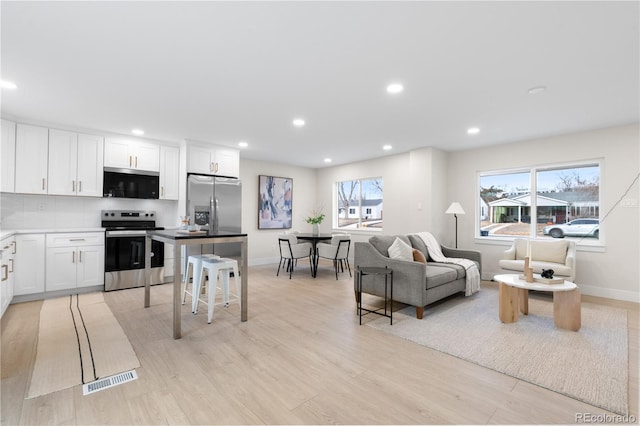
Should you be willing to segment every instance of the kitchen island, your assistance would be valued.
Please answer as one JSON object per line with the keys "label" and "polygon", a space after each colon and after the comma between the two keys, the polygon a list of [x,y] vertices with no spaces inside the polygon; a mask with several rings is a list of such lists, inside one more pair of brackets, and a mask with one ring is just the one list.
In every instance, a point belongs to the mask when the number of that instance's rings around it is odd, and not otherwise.
{"label": "kitchen island", "polygon": [[230,243],[241,243],[241,260],[239,266],[241,281],[241,321],[247,321],[247,299],[248,285],[247,252],[248,239],[247,234],[239,233],[222,232],[201,234],[197,233],[185,233],[174,229],[172,230],[147,230],[146,258],[145,266],[145,285],[144,308],[150,307],[151,256],[151,241],[153,240],[172,245],[174,249],[173,314],[173,336],[175,340],[181,338],[181,297],[182,293],[181,270],[181,246]]}

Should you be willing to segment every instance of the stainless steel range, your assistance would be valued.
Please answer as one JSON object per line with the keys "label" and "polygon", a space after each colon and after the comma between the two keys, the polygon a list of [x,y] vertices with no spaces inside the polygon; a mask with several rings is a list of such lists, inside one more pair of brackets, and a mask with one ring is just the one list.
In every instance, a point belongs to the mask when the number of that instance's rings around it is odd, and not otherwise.
{"label": "stainless steel range", "polygon": [[[105,291],[117,290],[145,286],[145,256],[146,230],[164,229],[156,226],[156,215],[154,211],[123,210],[103,210],[101,213],[102,227],[106,228],[105,267]],[[165,276],[164,259],[164,244],[153,240],[151,250],[152,254],[151,265],[151,284],[160,284],[168,281]]]}

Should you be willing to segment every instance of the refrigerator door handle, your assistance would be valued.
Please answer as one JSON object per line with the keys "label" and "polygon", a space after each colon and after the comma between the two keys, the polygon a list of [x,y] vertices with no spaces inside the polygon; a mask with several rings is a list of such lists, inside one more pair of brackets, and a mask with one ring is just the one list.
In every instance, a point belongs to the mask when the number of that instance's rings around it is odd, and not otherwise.
{"label": "refrigerator door handle", "polygon": [[217,197],[216,197],[214,198],[213,198],[211,202],[212,202],[213,219],[213,230],[216,234],[219,230],[219,205]]}

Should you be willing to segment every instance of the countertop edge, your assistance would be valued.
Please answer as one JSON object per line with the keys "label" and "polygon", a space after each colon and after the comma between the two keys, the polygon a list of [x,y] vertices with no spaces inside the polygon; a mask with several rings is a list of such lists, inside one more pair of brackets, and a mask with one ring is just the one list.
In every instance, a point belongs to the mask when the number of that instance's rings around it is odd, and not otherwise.
{"label": "countertop edge", "polygon": [[55,228],[29,229],[17,229],[5,230],[3,229],[0,233],[0,239],[2,239],[16,235],[33,234],[40,234],[63,233],[73,233],[96,232],[104,232],[106,228],[99,227],[97,228],[61,228],[53,229]]}

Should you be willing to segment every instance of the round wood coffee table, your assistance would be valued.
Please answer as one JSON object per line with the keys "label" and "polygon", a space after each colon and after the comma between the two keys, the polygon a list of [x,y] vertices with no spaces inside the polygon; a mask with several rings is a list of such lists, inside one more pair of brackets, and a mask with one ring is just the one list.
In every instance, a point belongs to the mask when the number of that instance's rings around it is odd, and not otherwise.
{"label": "round wood coffee table", "polygon": [[554,324],[559,328],[577,331],[581,328],[581,316],[580,293],[576,284],[567,280],[559,284],[548,284],[535,282],[529,283],[519,278],[519,274],[500,274],[493,277],[499,284],[499,316],[502,323],[513,323],[518,321],[519,312],[528,316],[528,290],[553,292],[554,314]]}

